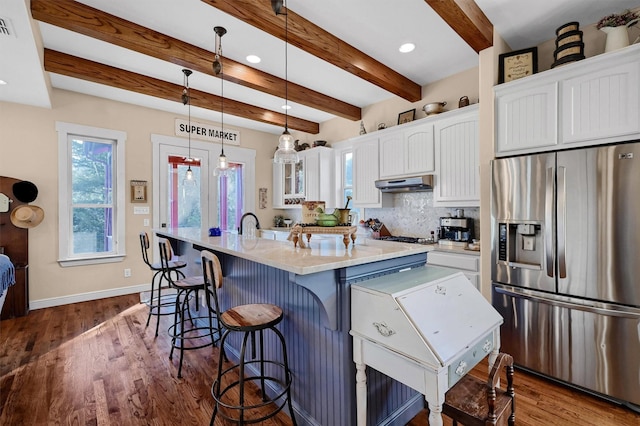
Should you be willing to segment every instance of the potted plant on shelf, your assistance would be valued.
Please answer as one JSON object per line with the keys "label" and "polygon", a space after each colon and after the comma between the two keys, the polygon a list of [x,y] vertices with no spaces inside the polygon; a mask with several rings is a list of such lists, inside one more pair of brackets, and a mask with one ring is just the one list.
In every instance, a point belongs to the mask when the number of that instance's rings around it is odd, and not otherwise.
{"label": "potted plant on shelf", "polygon": [[629,10],[626,10],[619,14],[614,14],[603,17],[596,25],[596,28],[606,33],[605,52],[609,52],[629,45],[628,28],[638,22],[639,18],[638,14]]}

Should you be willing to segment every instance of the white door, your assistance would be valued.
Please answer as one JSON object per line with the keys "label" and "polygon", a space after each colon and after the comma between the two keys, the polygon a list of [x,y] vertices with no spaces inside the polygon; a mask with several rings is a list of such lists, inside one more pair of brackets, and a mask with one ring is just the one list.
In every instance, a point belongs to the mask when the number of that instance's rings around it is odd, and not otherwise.
{"label": "white door", "polygon": [[[159,199],[156,205],[158,209],[158,223],[154,223],[155,227],[169,228],[188,227],[208,229],[210,223],[218,223],[210,217],[209,204],[209,178],[208,151],[191,148],[191,156],[195,161],[190,162],[186,160],[189,155],[189,151],[186,147],[160,143],[158,167],[154,171],[154,177],[159,184]],[[190,166],[193,173],[193,181],[186,180],[186,172]]]}

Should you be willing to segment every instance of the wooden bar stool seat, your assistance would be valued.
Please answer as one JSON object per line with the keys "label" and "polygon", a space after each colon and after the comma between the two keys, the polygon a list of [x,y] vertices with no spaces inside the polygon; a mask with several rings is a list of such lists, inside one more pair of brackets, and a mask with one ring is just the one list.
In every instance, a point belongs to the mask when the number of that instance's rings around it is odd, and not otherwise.
{"label": "wooden bar stool seat", "polygon": [[[272,304],[246,304],[229,309],[222,313],[219,318],[225,330],[220,341],[220,352],[217,377],[212,386],[212,395],[215,402],[210,424],[213,425],[217,415],[227,420],[241,425],[261,422],[278,414],[287,403],[293,425],[296,425],[291,396],[292,373],[289,369],[285,339],[283,335],[276,327],[282,320],[284,316],[281,308]],[[242,333],[242,343],[237,363],[223,370],[223,364],[226,358],[224,344],[231,332]],[[271,341],[275,342],[275,353],[281,353],[282,361],[265,358],[265,331],[273,334]],[[249,403],[244,396],[257,390],[262,400],[256,403]],[[216,268],[220,268],[219,262],[212,262],[206,258],[203,250],[203,268],[206,263]],[[247,359],[246,354],[248,341],[251,349],[251,358]],[[208,252],[207,257],[215,256]],[[222,275],[220,270],[215,275]],[[276,348],[279,342],[280,348]]]}
{"label": "wooden bar stool seat", "polygon": [[[442,413],[451,418],[454,426],[460,423],[466,426],[504,425],[514,426],[515,422],[515,394],[513,384],[513,359],[509,354],[499,353],[486,381],[481,380],[467,374],[446,393]],[[502,390],[497,385],[502,367],[506,368],[507,390]]]}
{"label": "wooden bar stool seat", "polygon": [[[158,317],[156,324],[155,336],[158,337],[159,321],[159,316],[174,314],[173,308],[175,300],[175,295],[167,293],[162,294],[162,290],[168,290],[168,284],[163,288],[162,283],[163,271],[161,262],[150,262],[148,251],[150,246],[148,234],[143,231],[139,235],[141,249],[143,260],[148,267],[154,272],[151,284],[151,292],[147,304],[149,308],[148,319],[147,317],[146,328],[149,324],[152,316]],[[180,269],[185,268],[187,263],[180,260],[170,260],[168,265],[170,270],[175,274],[176,279],[185,277]]]}

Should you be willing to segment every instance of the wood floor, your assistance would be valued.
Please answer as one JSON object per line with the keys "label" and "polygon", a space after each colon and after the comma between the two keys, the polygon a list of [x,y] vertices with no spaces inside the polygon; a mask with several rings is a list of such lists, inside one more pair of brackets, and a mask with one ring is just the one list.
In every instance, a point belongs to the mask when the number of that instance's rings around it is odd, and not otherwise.
{"label": "wood floor", "polygon": [[[0,322],[0,425],[207,425],[212,412],[211,385],[218,359],[218,349],[210,347],[186,353],[181,380],[176,378],[178,356],[169,361],[170,341],[166,335],[170,317],[162,317],[160,337],[155,338],[153,327],[145,328],[147,307],[140,303],[138,294],[32,311],[28,316]],[[640,426],[640,416],[627,409],[579,392],[516,370],[517,425],[561,425]],[[265,421],[265,425],[291,425],[286,409],[275,418]],[[410,426],[428,425],[424,411],[410,422]],[[471,374],[480,375],[485,371],[475,368]],[[445,417],[445,426],[452,423]],[[226,424],[217,420],[216,425]]]}

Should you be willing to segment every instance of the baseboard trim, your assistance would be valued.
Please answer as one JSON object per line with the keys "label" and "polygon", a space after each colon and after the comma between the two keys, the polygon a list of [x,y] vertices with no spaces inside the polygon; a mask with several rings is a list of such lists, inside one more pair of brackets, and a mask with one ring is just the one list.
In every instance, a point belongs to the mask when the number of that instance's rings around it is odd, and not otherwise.
{"label": "baseboard trim", "polygon": [[36,300],[31,300],[29,303],[30,310],[33,310],[69,304],[77,303],[130,294],[148,291],[150,287],[150,283],[126,287],[124,287],[77,294],[66,296]]}

